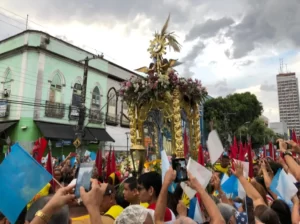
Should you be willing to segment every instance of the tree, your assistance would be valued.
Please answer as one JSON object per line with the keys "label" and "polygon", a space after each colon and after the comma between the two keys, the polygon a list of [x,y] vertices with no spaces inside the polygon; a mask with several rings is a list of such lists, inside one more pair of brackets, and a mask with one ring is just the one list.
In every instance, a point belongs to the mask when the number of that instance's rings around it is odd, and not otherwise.
{"label": "tree", "polygon": [[[279,136],[275,134],[273,130],[267,127],[262,119],[258,118],[248,125],[245,124],[238,129],[239,136],[241,136],[243,142],[247,142],[247,136],[248,134],[251,138],[252,146],[254,149],[257,149],[268,143],[271,140],[276,140]],[[241,138],[237,136],[239,140]]]}
{"label": "tree", "polygon": [[204,119],[206,124],[205,127],[208,128],[209,126],[209,122],[213,120],[214,127],[218,132],[224,145],[228,145],[227,144],[228,133],[232,136],[237,134],[238,129],[246,123],[251,123],[262,114],[263,108],[261,103],[257,99],[255,95],[248,92],[243,93],[237,93],[229,95],[224,98],[220,97],[213,99],[207,100],[204,104]]}

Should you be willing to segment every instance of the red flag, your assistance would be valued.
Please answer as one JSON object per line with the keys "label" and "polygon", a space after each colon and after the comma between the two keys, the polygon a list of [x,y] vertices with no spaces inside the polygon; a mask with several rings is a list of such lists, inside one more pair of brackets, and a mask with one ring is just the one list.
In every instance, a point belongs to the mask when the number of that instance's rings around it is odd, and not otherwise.
{"label": "red flag", "polygon": [[231,155],[233,159],[236,159],[237,157],[238,150],[238,146],[236,138],[236,136],[234,136],[234,139],[233,144],[231,148]]}
{"label": "red flag", "polygon": [[240,142],[239,149],[239,159],[240,161],[244,161],[245,159],[245,154],[243,144],[244,143]]}
{"label": "red flag", "polygon": [[186,131],[186,130],[185,128],[184,135],[184,157],[187,158],[189,150],[188,141],[188,137]]}
{"label": "red flag", "polygon": [[[49,150],[48,155],[46,166],[46,170],[53,176],[53,172],[52,159],[52,155],[51,150]],[[54,190],[55,188],[55,181],[51,180],[50,183],[53,188]]]}
{"label": "red flag", "polygon": [[204,165],[204,158],[203,151],[201,143],[199,146],[198,155],[198,163],[202,165],[203,167]]}
{"label": "red flag", "polygon": [[46,148],[47,148],[47,140],[44,138],[39,138],[39,139],[35,141],[34,146],[32,152],[33,157],[37,160],[36,161],[40,163],[41,165],[41,161]]}
{"label": "red flag", "polygon": [[269,150],[270,156],[274,161],[274,150],[272,142],[270,140],[269,145]]}
{"label": "red flag", "polygon": [[106,170],[107,180],[108,178],[112,172],[111,171],[111,151],[110,149],[108,156],[106,166]]}
{"label": "red flag", "polygon": [[113,148],[111,159],[111,173],[115,173],[116,171],[116,160],[115,155],[115,151]]}
{"label": "red flag", "polygon": [[249,169],[249,177],[252,178],[253,178],[253,165],[252,150],[252,145],[251,140],[248,144],[248,153]]}
{"label": "red flag", "polygon": [[95,164],[97,168],[98,172],[98,175],[101,176],[102,176],[102,151],[100,148],[97,152],[96,157]]}
{"label": "red flag", "polygon": [[266,158],[266,148],[264,144],[263,149],[263,158]]}

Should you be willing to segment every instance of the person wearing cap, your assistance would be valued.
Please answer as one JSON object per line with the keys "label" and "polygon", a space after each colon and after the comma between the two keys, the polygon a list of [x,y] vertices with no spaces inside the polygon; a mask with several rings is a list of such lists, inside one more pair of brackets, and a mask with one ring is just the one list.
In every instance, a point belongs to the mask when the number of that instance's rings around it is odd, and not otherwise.
{"label": "person wearing cap", "polygon": [[[113,223],[114,220],[122,213],[123,209],[121,206],[117,205],[115,197],[116,197],[116,193],[114,188],[111,184],[107,184],[106,190],[103,197],[103,200],[100,206],[100,211],[102,216],[104,216],[105,220],[110,221]],[[106,223],[105,221],[104,223]]]}
{"label": "person wearing cap", "polygon": [[[100,210],[101,214],[102,222],[106,224],[113,224],[115,220],[122,212],[124,210],[121,206],[117,205],[115,197],[117,195],[113,186],[109,184],[100,184],[104,186],[107,185],[103,197],[103,199],[100,206]],[[90,217],[88,214],[83,216],[72,218],[72,223],[75,224],[90,224]]]}

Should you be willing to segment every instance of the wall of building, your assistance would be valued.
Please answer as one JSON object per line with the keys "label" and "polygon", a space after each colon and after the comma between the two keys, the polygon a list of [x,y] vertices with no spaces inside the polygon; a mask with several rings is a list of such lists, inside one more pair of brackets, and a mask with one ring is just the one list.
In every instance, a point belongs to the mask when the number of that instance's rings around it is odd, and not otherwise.
{"label": "wall of building", "polygon": [[288,132],[288,128],[286,123],[284,122],[272,122],[270,123],[269,124],[269,128],[273,130],[275,133],[285,136],[287,136]]}

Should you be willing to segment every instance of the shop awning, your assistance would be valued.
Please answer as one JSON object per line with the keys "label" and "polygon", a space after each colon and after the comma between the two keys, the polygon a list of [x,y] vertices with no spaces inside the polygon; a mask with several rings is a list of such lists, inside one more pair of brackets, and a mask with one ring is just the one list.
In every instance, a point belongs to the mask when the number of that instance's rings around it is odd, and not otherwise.
{"label": "shop awning", "polygon": [[[39,128],[45,138],[57,139],[72,140],[75,138],[75,127],[74,125],[70,125],[53,123],[37,121],[35,121],[35,122]],[[83,140],[90,141],[110,141],[114,142],[114,139],[107,133],[105,129],[101,129],[85,127],[85,134]]]}
{"label": "shop awning", "polygon": [[45,138],[58,139],[60,139],[73,140],[75,136],[74,127],[75,126],[61,124],[37,121],[35,122]]}
{"label": "shop awning", "polygon": [[10,121],[12,122],[8,122],[0,123],[0,133],[1,133],[18,122],[19,121]]}
{"label": "shop awning", "polygon": [[107,133],[105,129],[100,129],[87,127],[86,129],[85,127],[85,135],[83,139],[89,141],[100,141],[111,142],[115,142],[115,140]]}

